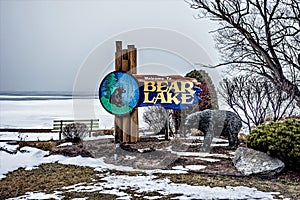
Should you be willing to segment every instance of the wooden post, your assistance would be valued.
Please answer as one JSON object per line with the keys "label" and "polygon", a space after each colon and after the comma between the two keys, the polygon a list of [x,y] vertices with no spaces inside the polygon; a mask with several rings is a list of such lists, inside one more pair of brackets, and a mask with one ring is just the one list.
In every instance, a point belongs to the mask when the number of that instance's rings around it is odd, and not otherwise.
{"label": "wooden post", "polygon": [[[119,116],[115,116],[115,143],[124,142],[136,142],[139,140],[138,125],[138,108],[134,108],[131,114],[128,114],[121,117]],[[136,63],[137,55],[137,51],[134,45],[128,45],[128,49],[122,49],[122,42],[117,40],[116,44],[115,65],[115,71],[122,71],[127,72],[131,74],[136,74],[137,72],[137,61]]]}
{"label": "wooden post", "polygon": [[[126,115],[122,117],[122,121],[123,137],[123,142],[130,142],[130,116],[131,115],[127,114]],[[129,71],[129,64],[128,55],[128,51],[127,49],[123,49],[122,52],[122,71],[127,72]]]}
{"label": "wooden post", "polygon": [[91,137],[92,130],[93,124],[93,120],[91,118],[90,125],[89,137]]}
{"label": "wooden post", "polygon": [[[123,136],[122,121],[122,117],[119,116],[115,116],[115,143],[119,143],[123,141]],[[122,71],[122,41],[116,41],[116,45],[115,62],[115,71]]]}
{"label": "wooden post", "polygon": [[60,141],[62,139],[62,135],[63,125],[63,121],[61,119],[60,123],[60,127],[59,138]]}
{"label": "wooden post", "polygon": [[[130,138],[131,142],[135,142],[139,141],[139,137],[138,122],[138,108],[134,108],[132,112],[130,118],[131,118],[130,129],[131,136]],[[137,74],[137,50],[134,45],[128,45],[128,56],[130,73],[133,74]]]}

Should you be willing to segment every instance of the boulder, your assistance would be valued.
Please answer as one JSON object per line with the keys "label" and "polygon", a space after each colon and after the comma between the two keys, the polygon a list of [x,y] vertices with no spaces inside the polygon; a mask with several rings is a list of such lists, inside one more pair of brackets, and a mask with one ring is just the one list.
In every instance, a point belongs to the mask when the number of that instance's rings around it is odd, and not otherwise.
{"label": "boulder", "polygon": [[285,166],[285,164],[280,160],[274,157],[272,157],[263,152],[257,151],[249,148],[239,147],[236,151],[233,160],[234,165],[237,169],[239,171],[244,175],[253,175],[251,174],[266,176],[272,176],[280,172]]}

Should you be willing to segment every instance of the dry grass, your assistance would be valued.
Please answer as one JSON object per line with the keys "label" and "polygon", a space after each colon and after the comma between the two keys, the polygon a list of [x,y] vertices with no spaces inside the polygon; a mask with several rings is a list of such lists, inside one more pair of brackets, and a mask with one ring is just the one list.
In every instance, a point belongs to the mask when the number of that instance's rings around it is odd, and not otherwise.
{"label": "dry grass", "polygon": [[97,130],[92,133],[92,134],[94,137],[98,136],[109,135],[113,135],[114,133],[114,129],[104,129],[100,130]]}
{"label": "dry grass", "polygon": [[245,177],[225,176],[219,175],[197,174],[178,174],[174,175],[166,174],[155,174],[160,178],[169,178],[172,182],[177,183],[185,183],[190,185],[215,187],[238,186],[253,187],[259,190],[267,192],[280,192],[279,196],[283,195],[286,198],[296,199],[300,199],[300,187],[299,182],[284,180],[286,179],[264,179],[257,177]]}
{"label": "dry grass", "polygon": [[19,169],[11,173],[7,174],[5,178],[0,181],[0,199],[4,199],[23,195],[27,192],[34,191],[38,191],[46,193],[50,193],[65,186],[68,186],[84,182],[89,182],[93,179],[97,179],[98,177],[95,172],[93,168],[76,166],[71,165],[53,164],[44,164],[33,170],[29,170]]}
{"label": "dry grass", "polygon": [[[37,192],[52,193],[55,191],[61,191],[65,199],[80,198],[85,197],[89,199],[117,199],[115,195],[99,193],[100,192],[72,192],[62,189],[63,187],[81,183],[86,183],[83,185],[89,185],[103,181],[100,179],[109,173],[111,175],[130,175],[128,176],[147,175],[140,172],[127,172],[112,170],[105,172],[96,172],[93,168],[87,167],[82,167],[70,165],[54,164],[44,164],[33,170],[29,170],[19,169],[6,175],[6,178],[0,181],[0,199],[4,199],[23,195],[27,192]],[[161,179],[168,178],[175,183],[182,183],[192,185],[216,187],[235,186],[255,187],[259,190],[267,192],[279,192],[286,197],[293,199],[300,199],[300,193],[299,182],[295,182],[282,179],[270,180],[253,177],[236,177],[189,173],[191,174],[155,174]],[[122,191],[143,200],[143,197],[163,196],[157,192],[151,192],[137,193],[135,189],[127,189]],[[160,198],[161,199],[169,199],[173,197],[181,196],[180,191],[174,191],[174,193]]]}
{"label": "dry grass", "polygon": [[45,151],[51,151],[55,149],[56,143],[57,142],[47,141],[23,141],[19,142],[19,147],[21,148],[26,146],[38,148]]}

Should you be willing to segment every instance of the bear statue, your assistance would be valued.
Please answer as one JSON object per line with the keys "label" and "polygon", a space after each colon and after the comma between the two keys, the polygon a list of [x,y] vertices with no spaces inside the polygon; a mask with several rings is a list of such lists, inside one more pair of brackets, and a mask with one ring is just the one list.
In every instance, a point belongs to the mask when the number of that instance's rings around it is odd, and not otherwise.
{"label": "bear statue", "polygon": [[204,110],[188,115],[185,122],[185,127],[190,129],[195,128],[203,132],[204,134],[204,139],[202,147],[201,146],[200,151],[208,151],[210,146],[212,142],[213,137],[220,136],[220,135],[228,137],[229,145],[228,149],[236,149],[239,144],[238,138],[238,134],[242,126],[242,122],[239,116],[235,113],[230,111],[222,110]]}
{"label": "bear statue", "polygon": [[121,107],[124,106],[124,102],[122,100],[122,93],[124,93],[127,91],[124,88],[120,87],[119,87],[115,89],[110,98],[110,103],[116,105],[117,107]]}

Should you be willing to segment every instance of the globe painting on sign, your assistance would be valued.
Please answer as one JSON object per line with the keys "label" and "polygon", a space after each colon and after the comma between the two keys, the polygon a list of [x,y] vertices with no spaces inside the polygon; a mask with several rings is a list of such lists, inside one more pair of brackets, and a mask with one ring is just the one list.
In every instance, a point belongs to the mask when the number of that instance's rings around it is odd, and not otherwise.
{"label": "globe painting on sign", "polygon": [[139,86],[137,80],[131,75],[125,72],[116,71],[108,74],[102,81],[99,90],[99,98],[102,105],[109,113],[117,115],[122,115],[130,112],[137,106],[139,99]]}

